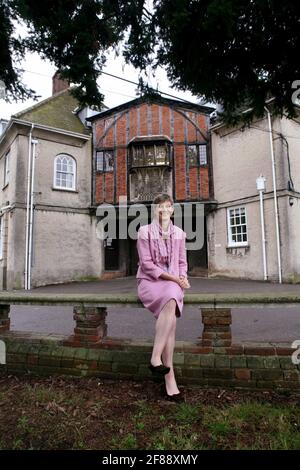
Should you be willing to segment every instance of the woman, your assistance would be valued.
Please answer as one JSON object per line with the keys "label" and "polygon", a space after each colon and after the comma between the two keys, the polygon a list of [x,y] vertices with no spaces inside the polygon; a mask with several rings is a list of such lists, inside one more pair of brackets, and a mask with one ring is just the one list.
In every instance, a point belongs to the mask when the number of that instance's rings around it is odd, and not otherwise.
{"label": "woman", "polygon": [[139,264],[136,276],[138,285],[138,296],[145,307],[151,311],[156,319],[155,338],[149,368],[156,375],[164,375],[166,390],[165,398],[175,401],[184,400],[176,384],[173,365],[173,354],[175,343],[176,323],[177,317],[181,316],[183,307],[184,289],[191,288],[186,275],[188,268],[185,243],[186,233],[170,220],[174,210],[172,197],[164,193],[159,195],[153,200],[154,216],[151,223],[140,227],[138,232],[137,247],[139,258]]}

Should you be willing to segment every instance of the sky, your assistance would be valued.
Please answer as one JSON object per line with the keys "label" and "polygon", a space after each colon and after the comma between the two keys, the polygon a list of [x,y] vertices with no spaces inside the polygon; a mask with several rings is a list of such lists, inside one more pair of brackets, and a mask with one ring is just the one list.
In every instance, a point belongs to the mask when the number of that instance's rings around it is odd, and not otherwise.
{"label": "sky", "polygon": [[[27,53],[24,58],[23,62],[17,66],[24,69],[23,82],[29,87],[35,90],[38,95],[40,95],[39,101],[47,98],[52,95],[52,77],[56,70],[54,64],[46,60],[42,60],[37,53]],[[110,108],[116,106],[132,99],[136,98],[136,86],[106,75],[101,75],[97,82],[100,90],[105,97],[104,104]],[[113,51],[108,56],[107,62],[103,70],[114,75],[125,78],[138,83],[138,71],[131,66],[125,65],[125,61],[121,56],[117,57]],[[199,99],[188,92],[181,92],[171,88],[171,85],[167,78],[166,72],[162,69],[158,69],[155,76],[149,78],[148,84],[154,88],[166,92],[179,98],[185,99],[195,103],[199,103]],[[6,119],[10,119],[11,115],[27,108],[37,103],[37,101],[31,100],[7,103],[2,99],[0,99],[0,118]],[[17,31],[24,34],[24,28],[18,26]]]}

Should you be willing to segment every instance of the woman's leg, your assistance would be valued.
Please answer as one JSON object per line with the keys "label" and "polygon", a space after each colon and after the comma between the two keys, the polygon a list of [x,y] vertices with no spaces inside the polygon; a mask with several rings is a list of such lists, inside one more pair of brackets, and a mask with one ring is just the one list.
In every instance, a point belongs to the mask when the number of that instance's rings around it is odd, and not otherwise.
{"label": "woman's leg", "polygon": [[176,306],[176,300],[172,298],[165,305],[161,311],[156,322],[155,330],[156,330],[151,360],[152,365],[156,366],[162,363],[161,359],[162,353],[165,347],[170,333],[174,327],[174,322],[176,322],[175,310]]}
{"label": "woman's leg", "polygon": [[176,394],[180,392],[177,385],[174,372],[173,361],[173,354],[175,345],[176,327],[176,317],[174,313],[175,320],[172,328],[170,332],[164,349],[162,355],[163,362],[166,366],[170,367],[170,372],[164,376],[165,378],[165,383],[167,392],[169,395]]}

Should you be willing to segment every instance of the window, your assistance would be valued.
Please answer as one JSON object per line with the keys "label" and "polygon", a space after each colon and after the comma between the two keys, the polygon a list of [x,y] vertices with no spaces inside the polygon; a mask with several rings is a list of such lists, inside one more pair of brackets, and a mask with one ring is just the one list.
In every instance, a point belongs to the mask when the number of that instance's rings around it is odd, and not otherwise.
{"label": "window", "polygon": [[161,143],[157,144],[132,145],[131,149],[131,167],[140,166],[149,166],[170,165],[170,156],[169,145]]}
{"label": "window", "polygon": [[7,183],[8,185],[9,180],[10,166],[10,152],[8,152],[7,154],[6,152],[4,163],[4,185],[5,187]]}
{"label": "window", "polygon": [[202,165],[206,165],[207,163],[207,146],[205,145],[200,145],[199,148],[199,158],[200,166]]}
{"label": "window", "polygon": [[151,165],[155,165],[155,146],[145,146],[144,149],[144,163],[146,166]]}
{"label": "window", "polygon": [[200,144],[191,144],[193,145],[188,145],[186,150],[187,154],[187,157],[189,164],[190,167],[195,166],[199,166],[207,165],[207,146],[204,144],[198,145]]}
{"label": "window", "polygon": [[243,245],[248,245],[247,228],[246,212],[245,207],[238,207],[231,209],[232,208],[227,209],[228,233],[228,246]]}
{"label": "window", "polygon": [[189,163],[189,166],[198,166],[198,158],[197,145],[188,145],[187,148],[187,155]]}
{"label": "window", "polygon": [[113,171],[114,167],[114,154],[113,150],[102,150],[96,152],[96,171],[107,172]]}
{"label": "window", "polygon": [[159,145],[161,146],[156,145],[155,148],[156,163],[157,165],[164,164],[167,162],[167,147],[164,145]]}
{"label": "window", "polygon": [[69,155],[62,154],[55,157],[54,168],[54,188],[64,189],[69,190],[75,190],[76,172],[76,161]]}

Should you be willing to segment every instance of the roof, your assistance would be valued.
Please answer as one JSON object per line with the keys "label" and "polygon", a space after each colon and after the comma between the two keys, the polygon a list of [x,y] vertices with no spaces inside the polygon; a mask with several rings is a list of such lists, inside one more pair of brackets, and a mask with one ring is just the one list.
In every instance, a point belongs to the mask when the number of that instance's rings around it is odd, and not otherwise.
{"label": "roof", "polygon": [[80,133],[85,134],[89,134],[90,132],[88,128],[87,129],[73,110],[78,106],[78,101],[71,95],[70,91],[73,87],[62,91],[20,112],[13,115],[12,118],[16,118],[47,126]]}
{"label": "roof", "polygon": [[[225,121],[220,118],[218,118],[210,127],[210,131],[214,131],[223,127],[236,127],[233,125],[228,125]],[[295,103],[294,109],[296,112],[297,116],[294,118],[288,118],[290,119],[299,124],[300,124],[300,106],[296,104]],[[249,112],[253,110],[253,108],[244,108],[246,109],[241,109],[239,113],[240,115],[249,113]],[[270,105],[272,108],[272,103],[274,102],[275,98],[273,97],[265,101],[265,110],[267,105]],[[242,122],[238,122],[237,125],[244,125],[244,123]],[[274,116],[275,117],[280,118],[279,114]],[[287,115],[284,113],[283,114],[287,119]],[[272,112],[270,108],[271,113],[272,115]]]}
{"label": "roof", "polygon": [[212,113],[216,108],[200,105],[186,101],[182,101],[173,99],[164,98],[160,96],[155,97],[151,96],[142,96],[105,111],[99,113],[86,119],[89,121],[93,121],[100,118],[109,116],[116,113],[141,104],[146,102],[155,104],[159,104],[169,106],[175,108],[181,108],[185,110],[202,112],[200,113],[207,115]]}

